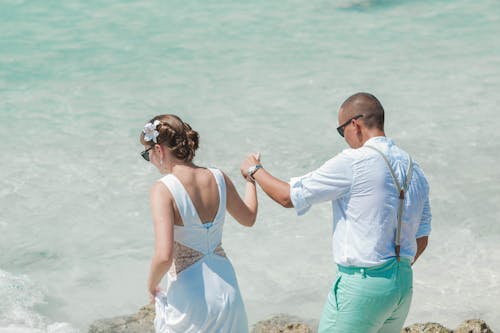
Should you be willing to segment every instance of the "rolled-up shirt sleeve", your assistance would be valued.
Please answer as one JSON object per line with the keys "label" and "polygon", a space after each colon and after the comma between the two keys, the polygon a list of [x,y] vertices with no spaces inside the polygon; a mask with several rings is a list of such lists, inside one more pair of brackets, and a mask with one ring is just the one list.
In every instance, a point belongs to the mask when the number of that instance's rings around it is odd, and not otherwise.
{"label": "rolled-up shirt sleeve", "polygon": [[306,213],[314,203],[336,200],[349,192],[352,182],[352,162],[345,152],[342,152],[325,163],[318,169],[300,177],[294,177],[290,179],[290,197],[298,216]]}
{"label": "rolled-up shirt sleeve", "polygon": [[425,236],[429,236],[429,235],[431,231],[431,223],[432,217],[429,200],[428,197],[426,201],[425,201],[421,219],[419,226],[417,231],[416,238],[424,237]]}

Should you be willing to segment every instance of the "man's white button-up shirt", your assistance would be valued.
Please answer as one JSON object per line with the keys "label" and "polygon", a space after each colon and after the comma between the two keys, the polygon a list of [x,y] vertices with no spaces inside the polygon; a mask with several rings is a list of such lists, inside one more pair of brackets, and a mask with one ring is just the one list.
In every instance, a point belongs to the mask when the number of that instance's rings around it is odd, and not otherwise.
{"label": "man's white button-up shirt", "polygon": [[[290,193],[292,202],[298,215],[306,213],[314,203],[331,201],[333,209],[333,233],[332,242],[334,259],[337,264],[344,266],[371,267],[382,263],[395,256],[395,241],[399,200],[399,194],[387,165],[382,156],[374,150],[365,146],[370,145],[381,151],[388,159],[400,184],[404,184],[409,162],[409,155],[395,145],[391,139],[382,136],[372,138],[366,142],[364,146],[358,149],[347,149],[326,162],[320,168],[301,177],[295,177],[290,180]],[[413,162],[413,171],[408,189],[405,195],[401,233],[401,245],[400,256],[409,258],[413,261],[417,249],[416,238],[429,235],[431,228],[431,212],[428,198],[429,186],[423,172],[417,163]]]}

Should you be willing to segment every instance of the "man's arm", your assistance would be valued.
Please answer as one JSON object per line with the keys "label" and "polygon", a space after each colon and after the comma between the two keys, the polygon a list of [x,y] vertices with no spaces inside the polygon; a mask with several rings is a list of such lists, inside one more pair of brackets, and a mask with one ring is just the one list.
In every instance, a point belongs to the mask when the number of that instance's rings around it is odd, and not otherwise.
{"label": "man's arm", "polygon": [[[289,208],[293,208],[293,204],[290,197],[290,185],[286,182],[279,179],[270,174],[267,170],[261,168],[256,171],[253,175],[253,177],[267,195],[275,201],[284,207]],[[261,164],[259,160],[253,155],[249,155],[243,162],[241,166],[241,172],[244,177],[248,178],[247,171],[249,167],[257,164]]]}
{"label": "man's arm", "polygon": [[418,257],[423,253],[427,246],[428,242],[428,236],[424,236],[416,239],[417,243],[417,251],[414,259],[413,264],[417,261]]}
{"label": "man's arm", "polygon": [[[326,162],[319,168],[303,176],[291,178],[289,183],[281,180],[271,175],[268,171],[261,168],[256,170],[253,175],[254,178],[268,196],[284,207],[290,208],[294,207],[298,215],[302,215],[306,213],[312,205],[317,203],[334,200],[348,193],[352,184],[352,161],[346,154],[340,154]],[[241,166],[241,172],[244,177],[248,177],[247,172],[248,168],[252,166],[260,163],[260,159],[255,155],[250,155],[244,161]]]}
{"label": "man's arm", "polygon": [[431,213],[429,200],[428,197],[426,201],[425,201],[420,224],[416,235],[417,251],[413,263],[415,263],[419,256],[423,253],[426,248],[428,244],[428,236],[431,230],[431,225],[432,215]]}

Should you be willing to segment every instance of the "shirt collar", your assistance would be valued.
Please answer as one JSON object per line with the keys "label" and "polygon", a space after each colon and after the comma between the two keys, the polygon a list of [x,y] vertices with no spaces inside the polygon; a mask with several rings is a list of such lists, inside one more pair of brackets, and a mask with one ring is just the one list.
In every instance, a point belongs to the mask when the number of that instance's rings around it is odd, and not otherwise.
{"label": "shirt collar", "polygon": [[375,136],[377,137],[373,137],[366,141],[363,146],[371,144],[384,143],[391,146],[395,144],[394,143],[393,140],[385,136]]}

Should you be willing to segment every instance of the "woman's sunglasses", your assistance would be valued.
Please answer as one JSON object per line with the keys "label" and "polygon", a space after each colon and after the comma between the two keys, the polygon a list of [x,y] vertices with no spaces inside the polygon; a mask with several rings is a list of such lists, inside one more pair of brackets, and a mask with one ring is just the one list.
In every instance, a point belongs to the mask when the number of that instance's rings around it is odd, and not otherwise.
{"label": "woman's sunglasses", "polygon": [[149,151],[154,148],[154,145],[149,148],[141,152],[140,154],[145,160],[149,162],[150,160]]}

